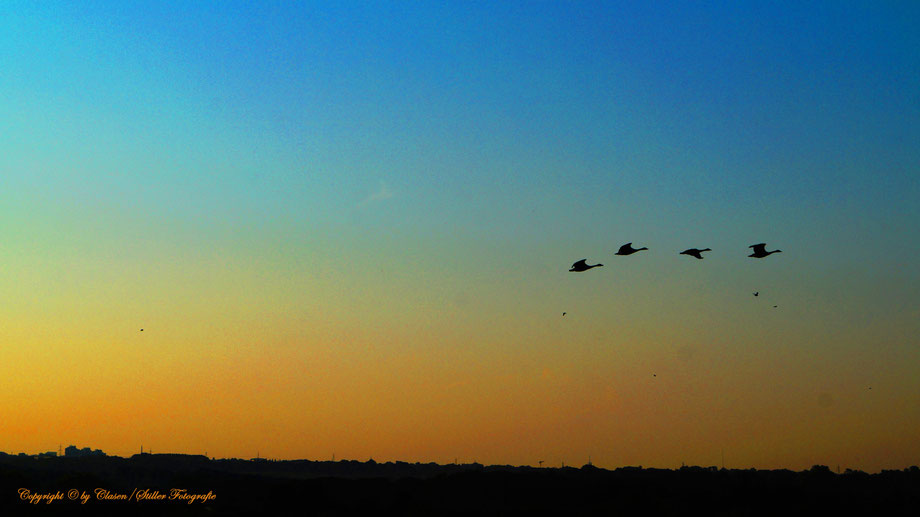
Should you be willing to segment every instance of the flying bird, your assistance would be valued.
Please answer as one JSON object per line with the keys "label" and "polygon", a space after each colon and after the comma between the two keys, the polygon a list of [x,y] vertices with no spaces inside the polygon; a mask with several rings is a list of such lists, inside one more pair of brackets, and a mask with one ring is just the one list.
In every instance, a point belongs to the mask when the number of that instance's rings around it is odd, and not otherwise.
{"label": "flying bird", "polygon": [[692,248],[681,252],[678,254],[685,254],[694,257],[698,259],[702,259],[704,258],[700,253],[707,251],[711,251],[711,248],[700,249]]}
{"label": "flying bird", "polygon": [[591,265],[586,264],[586,259],[581,259],[573,264],[569,272],[581,272],[586,271],[592,268],[597,267],[603,266],[603,264],[599,264]]}
{"label": "flying bird", "polygon": [[748,257],[758,258],[762,258],[766,257],[771,254],[781,252],[781,250],[766,251],[765,249],[766,243],[760,243],[753,245],[749,246],[749,248],[753,248],[753,253]]}
{"label": "flying bird", "polygon": [[759,290],[758,292],[754,292],[753,294],[755,297],[759,296]]}
{"label": "flying bird", "polygon": [[637,249],[632,248],[632,242],[625,244],[619,248],[618,252],[615,253],[615,255],[629,255],[642,250],[648,250],[648,248],[644,247]]}

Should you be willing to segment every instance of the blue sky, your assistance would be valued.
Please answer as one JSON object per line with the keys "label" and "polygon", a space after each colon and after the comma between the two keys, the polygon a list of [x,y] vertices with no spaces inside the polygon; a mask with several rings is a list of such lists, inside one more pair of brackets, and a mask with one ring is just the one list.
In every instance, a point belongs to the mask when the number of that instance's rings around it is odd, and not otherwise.
{"label": "blue sky", "polygon": [[[103,4],[7,5],[7,48],[16,52],[7,73],[11,129],[28,129],[57,143],[55,151],[109,172],[101,183],[116,198],[120,188],[174,184],[178,188],[214,192],[213,204],[280,210],[299,204],[316,205],[315,217],[367,196],[382,183],[412,200],[400,223],[409,224],[424,212],[435,225],[463,221],[482,232],[495,218],[527,225],[508,205],[530,200],[555,218],[583,210],[588,217],[612,217],[620,207],[656,206],[660,225],[673,224],[691,211],[759,217],[782,210],[806,213],[872,211],[869,217],[883,217],[916,198],[917,103],[910,92],[917,83],[918,38],[911,24],[918,14],[908,4],[722,4],[704,8],[681,2],[663,8],[617,3],[476,5],[363,3],[359,6],[211,3],[188,7],[165,3]],[[160,186],[165,204],[182,198]],[[279,190],[297,194],[278,202]]]}

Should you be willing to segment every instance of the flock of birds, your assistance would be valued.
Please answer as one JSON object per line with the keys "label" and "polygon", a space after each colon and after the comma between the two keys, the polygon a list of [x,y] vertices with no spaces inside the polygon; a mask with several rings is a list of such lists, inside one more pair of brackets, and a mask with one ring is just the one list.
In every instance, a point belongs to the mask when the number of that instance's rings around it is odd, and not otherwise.
{"label": "flock of birds", "polygon": [[[749,246],[754,251],[747,257],[756,258],[764,258],[774,253],[781,253],[779,249],[768,251],[766,249],[766,243],[760,243]],[[593,268],[604,266],[601,264],[587,265],[587,259],[582,259],[572,264],[570,272],[583,272]],[[637,248],[632,248],[632,241],[621,246],[615,255],[625,256],[648,249],[647,247]],[[678,253],[694,257],[697,259],[703,259],[702,252],[713,251],[709,248],[700,249],[696,248],[691,248]],[[761,294],[757,291],[752,294],[757,297]],[[563,312],[561,316],[566,316],[567,312]],[[653,372],[652,377],[658,377]],[[777,304],[772,307],[777,308]]]}
{"label": "flock of birds", "polygon": [[[766,243],[760,243],[749,246],[754,251],[747,257],[758,258],[764,258],[774,253],[781,253],[779,249],[768,251],[766,249]],[[587,259],[582,259],[572,264],[570,272],[583,272],[593,268],[604,266],[601,264],[587,265]],[[632,241],[621,246],[615,255],[625,256],[648,249],[647,247],[637,248],[632,248]],[[699,249],[695,248],[691,248],[678,253],[698,258],[696,259],[703,259],[702,252],[713,251],[709,248]],[[753,293],[754,297],[759,297],[759,291]],[[773,308],[778,308],[778,305],[773,305]],[[563,311],[562,316],[568,314]]]}
{"label": "flock of birds", "polygon": [[[762,259],[774,253],[781,253],[779,249],[768,251],[766,249],[766,243],[760,243],[749,246],[754,251],[747,257]],[[601,264],[587,265],[587,259],[581,259],[572,265],[570,272],[583,272],[593,268],[604,266]],[[633,248],[631,242],[621,246],[615,255],[625,256],[648,249],[647,247],[637,248]],[[678,253],[681,254],[691,256],[697,259],[703,259],[702,252],[713,251],[709,248],[699,249],[695,248],[691,248]],[[760,291],[755,291],[752,296],[759,297]],[[563,311],[562,316],[568,314]],[[779,305],[773,305],[776,309]],[[658,377],[654,373],[652,377]],[[871,385],[868,389],[872,389]]]}
{"label": "flock of birds", "polygon": [[[748,247],[754,250],[748,257],[757,258],[765,258],[771,254],[781,252],[781,250],[766,251],[766,243],[759,243]],[[593,268],[603,266],[603,264],[588,265],[585,259],[581,259],[572,265],[570,272],[583,272]],[[646,246],[638,249],[632,247],[631,241],[621,246],[615,255],[625,256],[648,249]],[[713,251],[709,248],[701,249],[691,248],[678,253],[691,256],[699,259],[703,259],[702,252]],[[758,297],[758,292],[753,294]]]}

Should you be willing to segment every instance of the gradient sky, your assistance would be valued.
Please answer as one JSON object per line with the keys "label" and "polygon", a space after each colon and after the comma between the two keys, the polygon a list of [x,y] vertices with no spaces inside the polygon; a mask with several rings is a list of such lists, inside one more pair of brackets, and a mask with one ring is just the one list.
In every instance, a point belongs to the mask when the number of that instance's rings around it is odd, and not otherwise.
{"label": "gradient sky", "polygon": [[[659,467],[724,464],[736,468],[807,468],[816,463],[874,471],[920,464],[920,123],[920,4],[913,2],[355,2],[5,2],[0,13],[0,451],[37,453],[72,444],[125,456],[146,449],[216,456],[500,463]],[[784,251],[761,261],[745,257],[759,241]],[[576,275],[566,270],[581,257],[606,266]],[[612,253],[629,241],[651,250],[625,258]],[[676,253],[689,247],[713,248],[702,262]]]}

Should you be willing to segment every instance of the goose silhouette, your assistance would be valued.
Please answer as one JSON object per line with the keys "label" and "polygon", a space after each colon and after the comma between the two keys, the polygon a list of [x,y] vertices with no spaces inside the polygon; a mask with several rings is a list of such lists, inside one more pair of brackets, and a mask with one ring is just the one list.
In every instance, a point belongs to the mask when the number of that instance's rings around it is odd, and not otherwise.
{"label": "goose silhouette", "polygon": [[597,267],[603,266],[603,264],[599,264],[591,265],[586,264],[586,259],[581,259],[573,264],[570,270],[568,271],[573,272],[581,272],[586,271],[592,268]]}
{"label": "goose silhouette", "polygon": [[630,255],[639,251],[644,250],[648,250],[648,248],[644,247],[637,249],[632,248],[631,244],[633,243],[629,242],[620,247],[618,251],[614,255]]}
{"label": "goose silhouette", "polygon": [[766,243],[760,243],[753,245],[749,246],[749,248],[753,248],[753,253],[747,257],[759,258],[763,258],[768,256],[773,253],[781,252],[781,250],[766,251],[765,249]]}
{"label": "goose silhouette", "polygon": [[683,254],[687,255],[692,256],[698,259],[702,259],[704,258],[700,253],[707,251],[711,251],[711,248],[700,249],[692,248],[681,252],[678,254]]}

